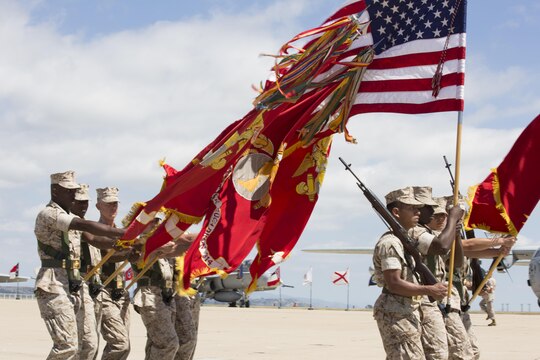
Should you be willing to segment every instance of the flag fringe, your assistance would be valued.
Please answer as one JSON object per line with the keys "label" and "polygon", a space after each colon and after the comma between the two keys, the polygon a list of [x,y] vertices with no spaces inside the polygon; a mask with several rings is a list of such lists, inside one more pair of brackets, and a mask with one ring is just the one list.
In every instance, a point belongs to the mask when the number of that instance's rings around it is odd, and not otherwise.
{"label": "flag fringe", "polygon": [[[508,231],[503,232],[497,231],[495,232],[509,234],[517,237],[518,232],[510,217],[507,212],[505,207],[501,200],[500,183],[497,170],[498,169],[494,168],[490,170],[493,175],[492,184],[493,192],[492,192],[495,203],[495,207],[505,222]],[[479,185],[469,187],[467,202],[469,206],[469,211],[466,215],[464,221],[467,230],[476,228],[492,232],[494,231],[486,224],[469,224],[471,214],[474,208],[473,203]]]}
{"label": "flag fringe", "polygon": [[144,202],[137,202],[132,205],[132,206],[121,222],[124,227],[128,227],[131,223],[140,213],[144,208],[147,204]]}

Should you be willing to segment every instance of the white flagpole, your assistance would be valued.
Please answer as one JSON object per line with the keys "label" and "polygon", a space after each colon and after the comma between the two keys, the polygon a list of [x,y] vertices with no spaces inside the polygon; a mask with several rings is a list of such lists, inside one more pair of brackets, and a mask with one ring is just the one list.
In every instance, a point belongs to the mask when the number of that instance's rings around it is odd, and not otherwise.
{"label": "white flagpole", "polygon": [[349,309],[349,294],[350,284],[351,283],[347,282],[347,306],[346,311],[350,310]]}
{"label": "white flagpole", "polygon": [[312,303],[312,282],[313,284],[312,280],[309,285],[310,285],[310,304],[308,310],[313,310]]}

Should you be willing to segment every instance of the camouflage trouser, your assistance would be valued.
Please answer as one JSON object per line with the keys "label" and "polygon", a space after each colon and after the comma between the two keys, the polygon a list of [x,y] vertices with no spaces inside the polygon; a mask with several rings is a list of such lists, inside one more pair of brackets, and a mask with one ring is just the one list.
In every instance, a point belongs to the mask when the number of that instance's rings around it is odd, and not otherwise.
{"label": "camouflage trouser", "polygon": [[190,297],[180,296],[175,296],[176,308],[176,318],[175,327],[179,342],[179,347],[176,355],[175,360],[189,360],[193,359],[197,342],[200,307],[200,297],[197,295]]}
{"label": "camouflage trouser", "polygon": [[484,298],[479,303],[481,309],[488,314],[488,319],[495,320],[495,313],[493,309],[493,302],[492,300],[488,300]]}
{"label": "camouflage trouser", "polygon": [[379,309],[375,309],[374,314],[382,340],[386,355],[386,360],[416,360],[425,359],[420,336],[420,320],[416,312],[408,314],[385,313]]}
{"label": "camouflage trouser", "polygon": [[469,340],[471,344],[473,355],[473,359],[476,360],[480,359],[480,352],[477,339],[472,328],[472,324],[469,313],[465,312],[461,314],[461,319],[469,337]]}
{"label": "camouflage trouser", "polygon": [[449,360],[472,360],[474,357],[472,347],[465,327],[458,312],[450,312],[445,320],[446,328],[448,335]]}
{"label": "camouflage trouser", "polygon": [[38,288],[35,293],[40,312],[51,337],[53,341],[53,346],[47,358],[48,359],[77,359],[78,348],[77,327],[77,322],[73,300],[69,295],[63,294],[54,294],[46,292]]}
{"label": "camouflage trouser", "polygon": [[97,311],[98,327],[101,331],[102,337],[107,343],[103,351],[102,360],[123,360],[127,359],[130,351],[129,332],[129,308],[130,300],[127,291],[119,301],[113,301],[110,294],[110,290],[104,289],[99,296],[100,301],[97,305]]}
{"label": "camouflage trouser", "polygon": [[81,302],[81,306],[76,315],[78,331],[79,351],[79,359],[82,360],[88,359],[93,360],[97,354],[98,348],[98,338],[96,318],[94,308],[94,300],[90,297],[86,283],[83,283],[80,292]]}
{"label": "camouflage trouser", "polygon": [[175,302],[173,298],[170,304],[165,304],[163,301],[160,288],[153,286],[141,286],[137,291],[135,304],[136,310],[140,314],[147,331],[147,340],[145,350],[146,355],[145,360],[173,360],[176,354],[178,347],[178,340],[175,328],[175,315],[176,311]]}
{"label": "camouflage trouser", "polygon": [[426,360],[433,360],[448,359],[449,354],[448,350],[447,335],[444,319],[442,314],[438,307],[436,302],[431,302],[423,301],[420,306],[421,330],[422,333],[421,338]]}

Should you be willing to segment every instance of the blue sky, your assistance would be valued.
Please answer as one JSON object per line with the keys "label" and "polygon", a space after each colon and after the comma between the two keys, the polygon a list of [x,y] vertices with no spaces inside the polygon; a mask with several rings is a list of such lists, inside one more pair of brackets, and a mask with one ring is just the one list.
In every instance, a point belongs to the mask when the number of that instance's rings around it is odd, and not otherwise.
{"label": "blue sky", "polygon": [[[272,60],[259,57],[259,53],[272,53],[296,33],[317,25],[342,2],[317,0],[273,1],[92,1],[0,1],[0,78],[0,112],[2,141],[0,145],[0,226],[4,233],[0,241],[0,272],[6,273],[14,263],[21,262],[22,274],[31,275],[38,262],[32,224],[38,211],[48,200],[48,174],[74,168],[80,181],[95,187],[119,186],[122,218],[133,202],[150,199],[160,187],[162,172],[156,162],[164,157],[175,167],[181,168],[224,127],[247,112],[255,95],[249,87],[266,77]],[[341,136],[336,136],[327,174],[315,212],[290,259],[282,267],[282,278],[295,289],[283,289],[283,296],[309,296],[309,290],[301,285],[303,275],[311,265],[314,273],[313,297],[345,303],[346,288],[333,288],[330,281],[331,272],[351,267],[351,305],[364,306],[373,302],[380,290],[366,287],[371,258],[363,256],[314,255],[299,252],[304,247],[370,247],[385,229],[337,161],[339,155],[351,162],[356,172],[381,197],[391,189],[407,185],[432,185],[436,196],[450,193],[441,155],[454,159],[456,113],[411,116],[386,114],[357,116],[350,121],[350,129],[360,142],[357,146],[345,144]],[[466,97],[463,138],[461,191],[485,178],[490,168],[498,166],[523,128],[539,113],[540,101],[537,40],[540,5],[532,1],[490,1],[488,9],[485,2],[471,1],[468,7]],[[500,273],[496,304],[509,303],[511,308],[519,309],[519,305],[537,302],[526,284],[527,268],[513,268],[512,280]],[[536,209],[522,231],[519,242],[525,246],[539,247],[540,214]],[[98,218],[92,203],[89,218]],[[404,140],[416,146],[398,147]]]}

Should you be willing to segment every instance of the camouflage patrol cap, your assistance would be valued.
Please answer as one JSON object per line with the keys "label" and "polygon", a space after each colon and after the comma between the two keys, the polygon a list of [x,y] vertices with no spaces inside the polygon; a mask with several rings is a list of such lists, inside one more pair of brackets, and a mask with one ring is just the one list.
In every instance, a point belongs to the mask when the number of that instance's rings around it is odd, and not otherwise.
{"label": "camouflage patrol cap", "polygon": [[75,194],[75,200],[84,201],[90,200],[89,195],[89,185],[87,184],[79,184],[80,186],[79,190],[78,188]]}
{"label": "camouflage patrol cap", "polygon": [[51,180],[51,184],[57,184],[64,188],[69,189],[77,189],[80,187],[75,180],[75,172],[73,171],[66,171],[64,172],[51,174],[50,176]]}
{"label": "camouflage patrol cap", "polygon": [[105,188],[98,188],[96,189],[97,195],[97,201],[100,202],[110,203],[115,202],[119,202],[119,198],[118,195],[119,189],[115,187],[107,187]]}
{"label": "camouflage patrol cap", "polygon": [[446,201],[445,197],[434,197],[433,199],[437,204],[438,205],[434,207],[434,215],[437,214],[448,214],[446,210]]}
{"label": "camouflage patrol cap", "polygon": [[[445,196],[444,198],[446,202],[446,208],[447,212],[451,207],[452,209],[454,202],[454,196],[452,195],[448,195],[450,196]],[[467,207],[466,200],[463,195],[459,194],[458,195],[458,206],[465,210]]]}
{"label": "camouflage patrol cap", "polygon": [[425,205],[433,206],[437,206],[438,204],[433,200],[432,193],[432,188],[428,186],[415,186],[414,188],[413,186],[414,195],[416,199]]}
{"label": "camouflage patrol cap", "polygon": [[416,200],[414,196],[414,192],[412,187],[407,187],[402,189],[392,191],[385,196],[386,202],[387,205],[397,201],[405,204],[418,206],[422,206],[424,204]]}

